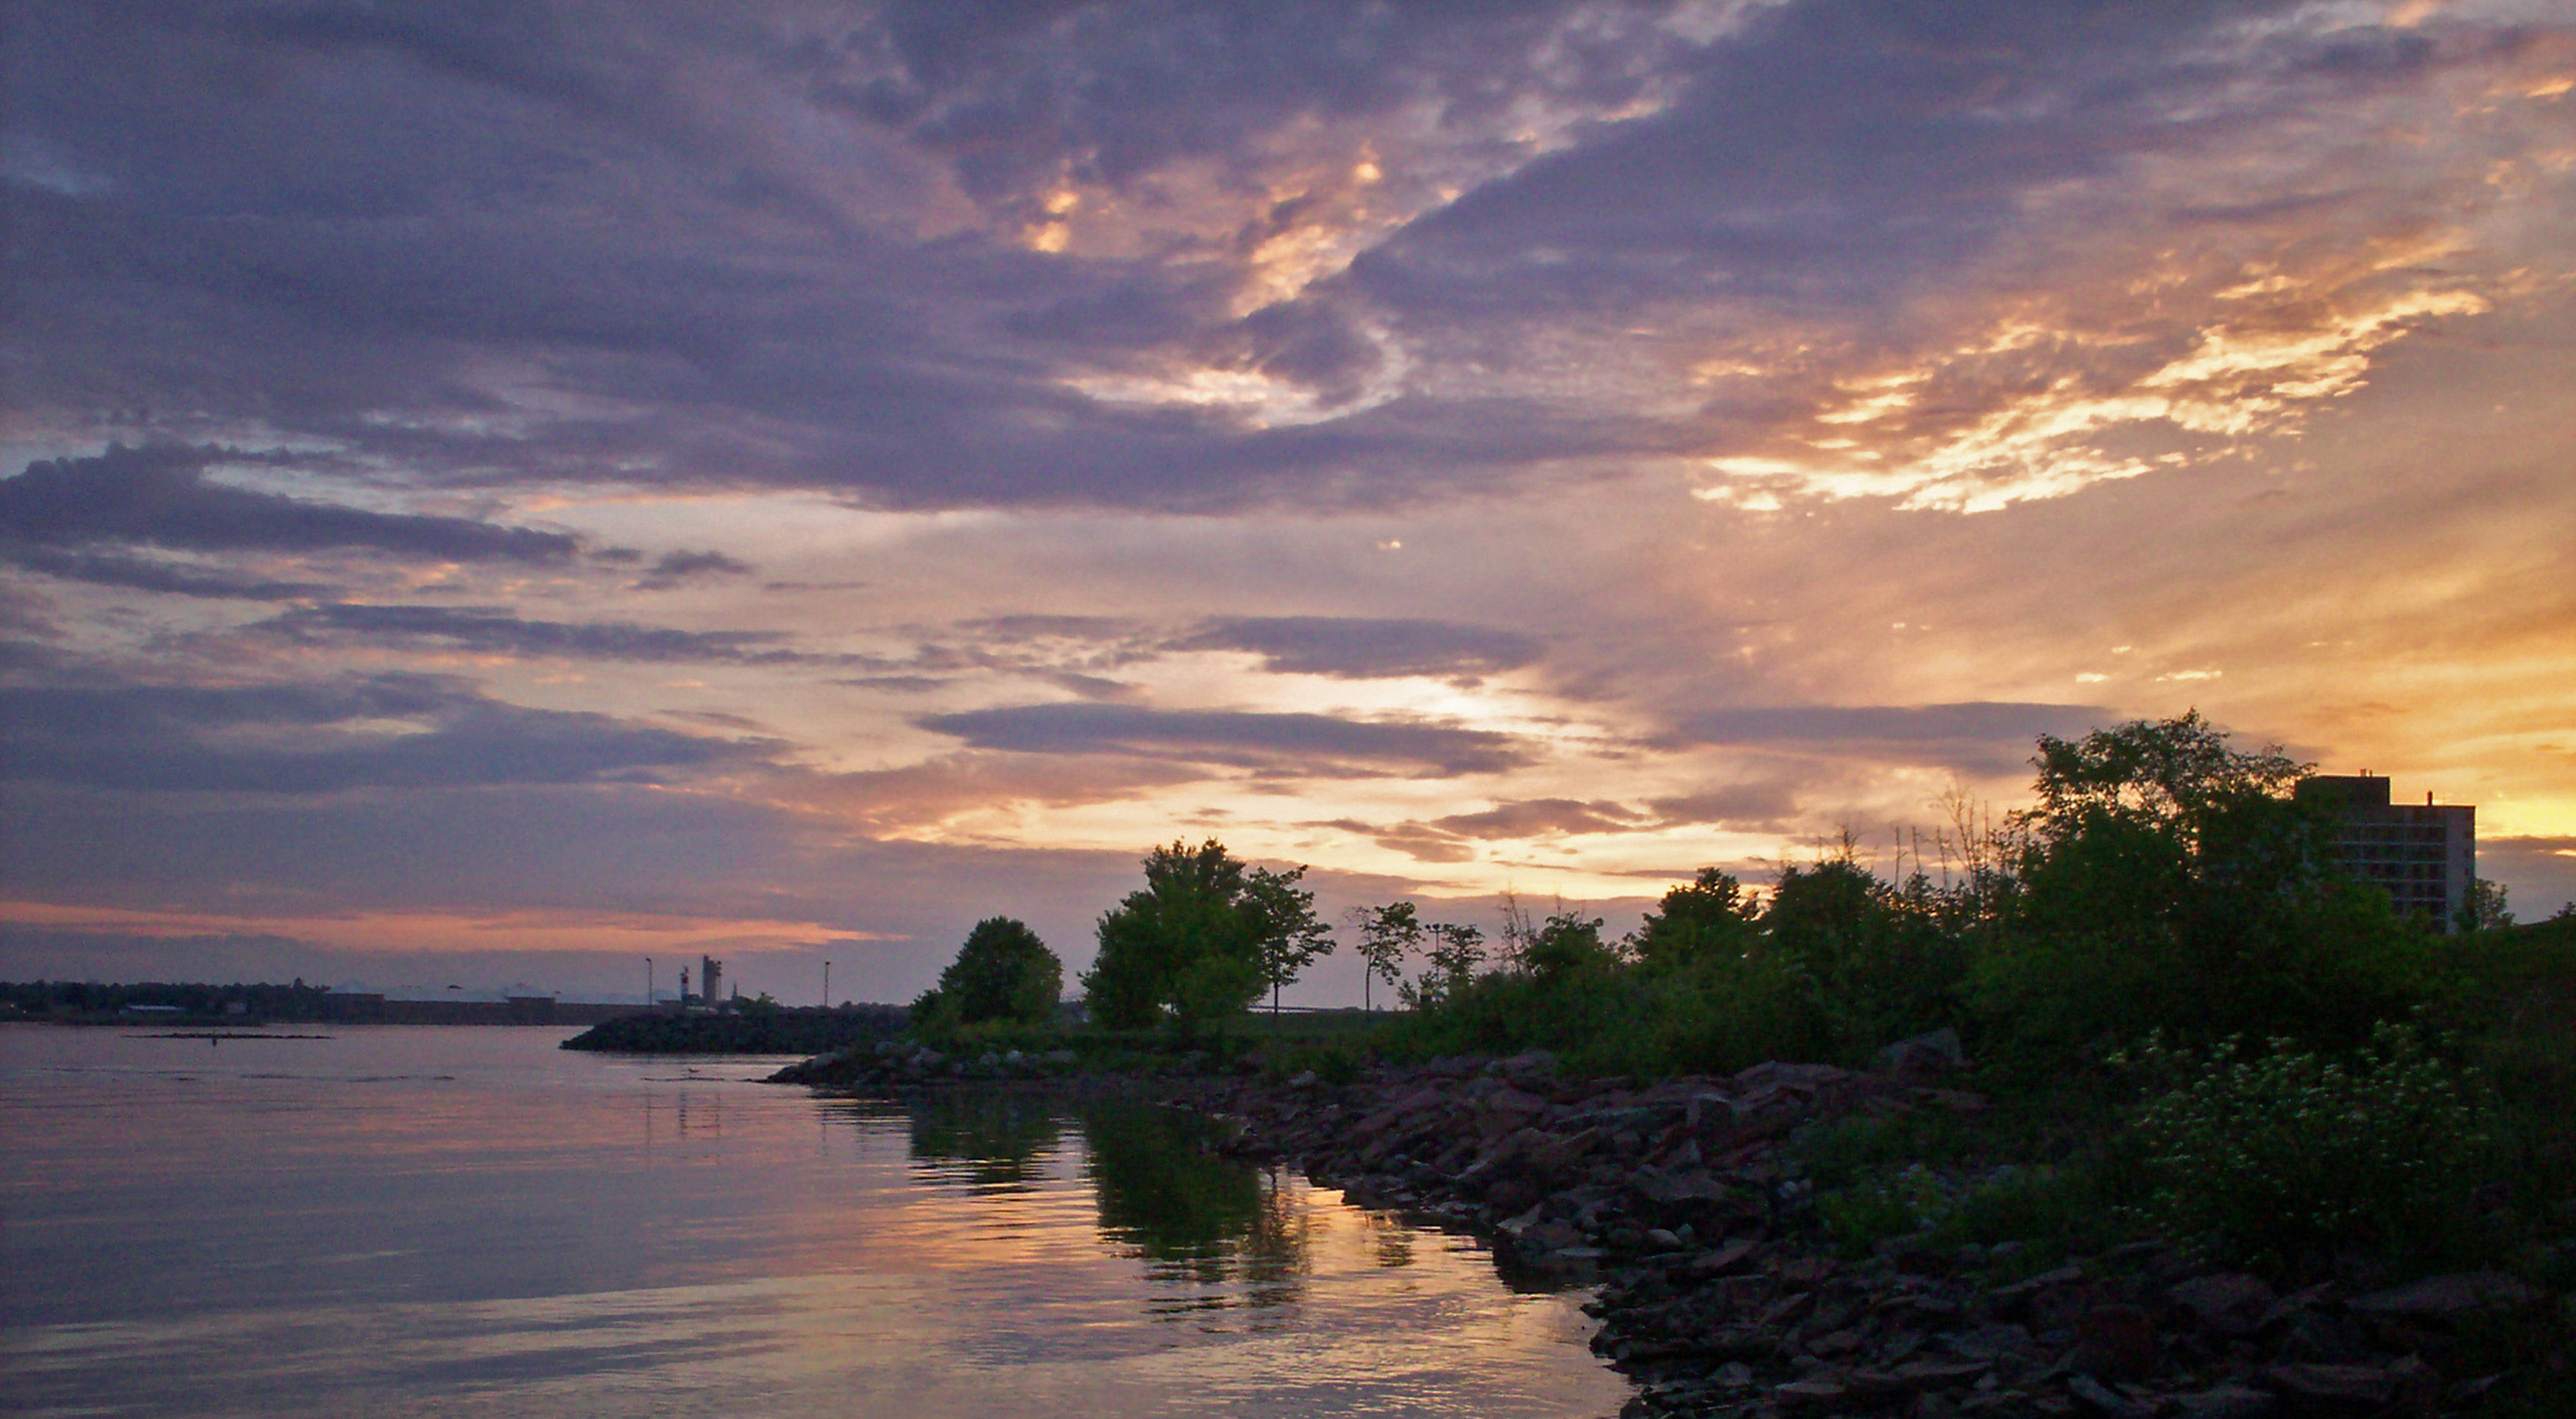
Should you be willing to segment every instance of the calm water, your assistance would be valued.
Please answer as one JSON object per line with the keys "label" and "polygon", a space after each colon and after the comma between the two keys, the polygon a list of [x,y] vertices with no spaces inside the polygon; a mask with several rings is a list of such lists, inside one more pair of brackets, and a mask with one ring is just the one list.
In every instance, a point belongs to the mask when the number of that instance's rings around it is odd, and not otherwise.
{"label": "calm water", "polygon": [[1472,1243],[1350,1207],[1301,1181],[1198,1157],[1157,1110],[1084,1110],[986,1095],[919,1110],[831,1101],[752,1081],[776,1061],[607,1059],[555,1050],[566,1031],[525,1029],[337,1029],[328,1040],[176,1041],[125,1031],[10,1026],[0,1040],[0,1410],[30,1414],[993,1415],[1609,1415],[1628,1391],[1590,1356],[1576,1298],[1512,1294]]}

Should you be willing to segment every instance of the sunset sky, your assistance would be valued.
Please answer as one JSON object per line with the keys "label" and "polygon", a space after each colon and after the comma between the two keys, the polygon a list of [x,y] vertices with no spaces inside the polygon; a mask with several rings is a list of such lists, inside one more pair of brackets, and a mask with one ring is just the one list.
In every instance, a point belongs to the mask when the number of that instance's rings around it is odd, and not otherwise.
{"label": "sunset sky", "polygon": [[[1888,870],[1897,833],[1945,824],[1944,796],[2019,803],[2034,737],[2194,709],[2254,744],[2478,808],[2481,866],[2527,920],[2576,898],[2576,17],[2562,0],[2376,3],[924,4],[16,4],[1,12],[0,976],[503,985],[627,993],[709,950],[751,991],[891,1000],[925,988],[978,917],[1024,917],[1076,968],[1147,845],[1214,834],[1247,859],[1310,865],[1328,912],[1404,894],[1489,929],[1497,893],[1631,921],[1665,887],[1712,863],[1758,880],[1846,829]],[[1317,1003],[1358,998],[1347,952],[1302,989]]]}

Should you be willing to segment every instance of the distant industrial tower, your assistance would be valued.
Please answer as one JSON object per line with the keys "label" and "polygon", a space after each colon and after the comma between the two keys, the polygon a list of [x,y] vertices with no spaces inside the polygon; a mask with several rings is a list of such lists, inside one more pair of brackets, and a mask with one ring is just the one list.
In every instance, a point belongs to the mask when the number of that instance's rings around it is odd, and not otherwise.
{"label": "distant industrial tower", "polygon": [[720,988],[723,966],[721,961],[711,956],[702,956],[700,976],[701,1000],[711,1007],[721,1002]]}
{"label": "distant industrial tower", "polygon": [[2424,805],[2392,804],[2390,779],[2365,773],[2356,776],[2318,775],[2305,780],[2298,788],[2299,800],[2331,807],[2339,819],[2332,846],[2344,868],[2357,879],[2388,890],[2400,915],[2425,914],[2440,932],[2457,931],[2475,875],[2474,805],[2435,805],[2429,792]]}

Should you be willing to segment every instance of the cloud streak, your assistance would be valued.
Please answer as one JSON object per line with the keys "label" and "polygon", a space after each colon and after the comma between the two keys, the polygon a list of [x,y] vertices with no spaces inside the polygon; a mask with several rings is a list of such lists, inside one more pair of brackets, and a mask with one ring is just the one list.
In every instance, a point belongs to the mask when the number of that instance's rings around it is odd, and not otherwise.
{"label": "cloud streak", "polygon": [[921,718],[920,727],[959,738],[977,748],[1058,754],[1116,754],[1323,777],[1396,773],[1451,776],[1500,772],[1529,762],[1529,752],[1503,733],[1415,722],[1357,720],[1322,714],[1202,710],[1166,710],[1111,704],[1050,704],[997,708]]}
{"label": "cloud streak", "polygon": [[276,684],[218,688],[164,684],[0,688],[0,783],[157,793],[323,794],[347,790],[416,790],[519,784],[647,783],[738,757],[744,745],[620,723],[604,715],[531,710],[492,702],[453,681],[413,676],[383,676],[333,685]]}
{"label": "cloud streak", "polygon": [[470,562],[555,563],[571,558],[577,543],[565,534],[454,517],[379,512],[233,487],[210,481],[206,470],[229,457],[223,450],[171,446],[111,447],[95,457],[39,460],[0,484],[0,546],[57,547],[128,543],[199,552],[306,553],[358,549],[408,558]]}
{"label": "cloud streak", "polygon": [[700,632],[622,622],[563,622],[525,619],[497,608],[329,603],[287,611],[260,626],[268,634],[308,644],[347,642],[432,648],[477,654],[549,659],[592,659],[654,663],[805,664],[824,659],[777,646],[779,635],[763,632],[731,631]]}
{"label": "cloud streak", "polygon": [[1348,679],[1412,676],[1456,677],[1496,673],[1525,667],[1540,658],[1544,647],[1536,637],[1516,631],[1439,621],[1342,617],[1241,617],[1223,619],[1172,643],[1179,650],[1234,650],[1255,653],[1273,673],[1313,674]]}

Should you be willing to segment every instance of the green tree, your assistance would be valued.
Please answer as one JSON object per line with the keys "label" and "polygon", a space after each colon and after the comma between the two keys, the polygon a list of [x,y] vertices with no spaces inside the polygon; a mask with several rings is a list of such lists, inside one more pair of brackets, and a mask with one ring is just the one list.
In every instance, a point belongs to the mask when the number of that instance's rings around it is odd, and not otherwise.
{"label": "green tree", "polygon": [[1029,927],[1013,918],[995,917],[977,923],[935,989],[915,1010],[962,1025],[998,1020],[1042,1023],[1053,1016],[1062,984],[1061,962]]}
{"label": "green tree", "polygon": [[1153,849],[1144,861],[1145,885],[1099,919],[1099,956],[1083,980],[1096,1020],[1114,1028],[1138,1028],[1171,1019],[1186,1027],[1245,1009],[1265,988],[1283,985],[1332,943],[1312,910],[1312,894],[1297,885],[1305,868],[1282,872],[1248,868],[1212,837],[1194,849],[1181,841]]}
{"label": "green tree", "polygon": [[1630,949],[1641,963],[1659,966],[1684,964],[1720,955],[1740,955],[1752,945],[1759,908],[1735,877],[1715,867],[1701,868],[1692,884],[1668,889],[1656,910],[1647,914],[1629,940]]}
{"label": "green tree", "polygon": [[1330,930],[1314,912],[1313,892],[1298,885],[1308,869],[1301,865],[1284,873],[1255,867],[1246,876],[1241,908],[1251,918],[1264,982],[1270,986],[1274,1018],[1278,1012],[1280,991],[1295,980],[1313,960],[1336,949]]}
{"label": "green tree", "polygon": [[1358,950],[1364,961],[1364,1010],[1370,1008],[1369,988],[1372,978],[1385,980],[1392,988],[1403,984],[1402,963],[1406,956],[1420,949],[1425,932],[1412,902],[1398,902],[1372,908],[1355,908],[1351,914],[1358,937]]}
{"label": "green tree", "polygon": [[1431,943],[1427,951],[1428,967],[1423,978],[1404,987],[1407,1002],[1417,1007],[1454,997],[1468,985],[1485,956],[1484,939],[1481,929],[1465,924],[1429,924],[1422,929]]}
{"label": "green tree", "polygon": [[2296,801],[2295,788],[2309,770],[2274,746],[2240,752],[2194,711],[2172,720],[2132,722],[2072,741],[2043,736],[2035,759],[2037,804],[2014,820],[2020,839],[2017,887],[1979,954],[1970,991],[1980,1012],[2016,1039],[2031,1063],[2052,1066],[2072,1049],[2160,1028],[2205,1041],[2240,1031],[2291,1033],[2318,1043],[2350,1042],[2423,998],[2430,963],[2381,895],[2355,884],[2335,866],[2326,809]]}
{"label": "green tree", "polygon": [[2290,758],[2277,743],[2251,752],[2230,748],[2228,737],[2192,710],[2173,720],[2130,722],[2073,740],[2041,735],[2035,757],[2037,805],[2019,816],[2044,839],[2065,840],[2102,821],[2117,821],[2145,827],[2196,851],[2206,829],[2230,811],[2250,802],[2285,798],[2314,768]]}
{"label": "green tree", "polygon": [[2507,890],[2504,885],[2481,877],[2472,877],[2457,925],[2461,931],[2491,930],[2512,926],[2516,920],[2509,907]]}
{"label": "green tree", "polygon": [[1847,840],[1839,854],[1806,866],[1785,867],[1761,918],[1762,950],[1776,964],[1806,981],[1816,1019],[1839,1052],[1857,1057],[1893,1040],[1951,1020],[1968,963],[1962,942],[1941,927],[1934,889],[1919,873],[1902,888],[1881,880],[1853,859]]}
{"label": "green tree", "polygon": [[1601,937],[1602,920],[1581,918],[1578,913],[1562,909],[1535,923],[1514,898],[1506,897],[1503,939],[1509,963],[1535,980],[1547,983],[1580,973],[1610,969],[1620,964],[1617,954]]}

